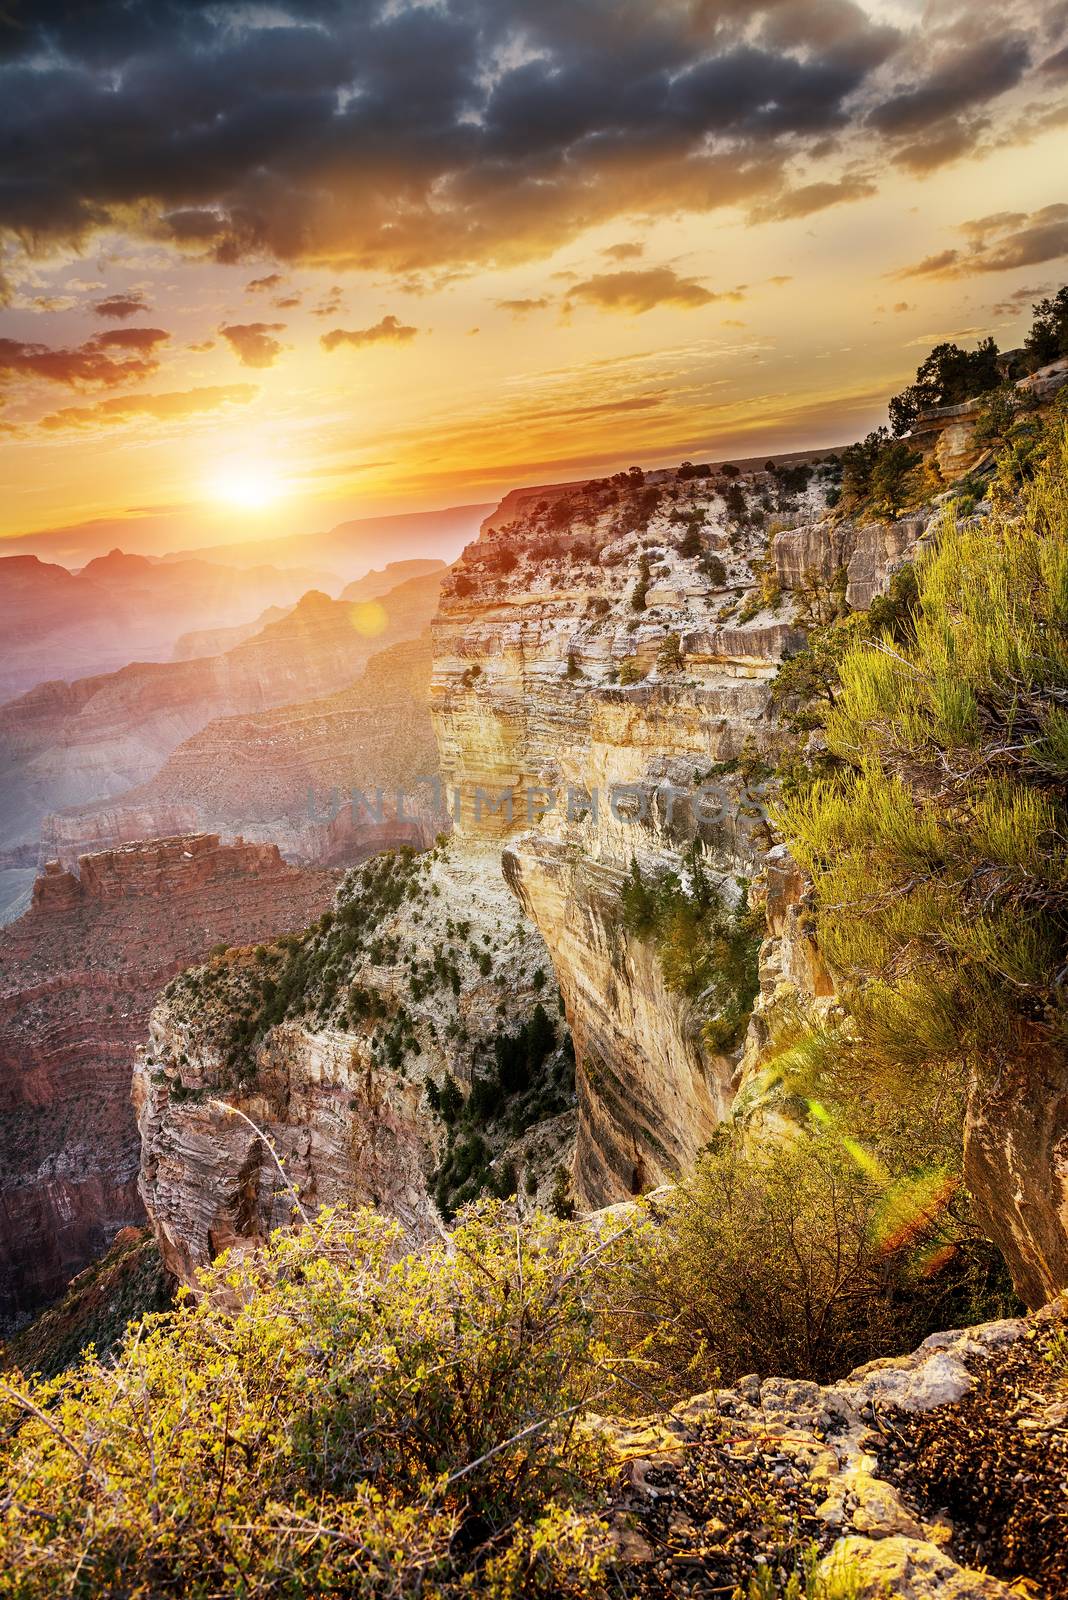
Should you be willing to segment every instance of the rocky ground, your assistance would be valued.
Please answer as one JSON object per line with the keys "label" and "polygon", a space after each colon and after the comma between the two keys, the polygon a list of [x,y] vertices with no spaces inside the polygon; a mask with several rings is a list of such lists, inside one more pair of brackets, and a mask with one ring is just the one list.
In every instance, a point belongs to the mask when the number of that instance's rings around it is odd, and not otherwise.
{"label": "rocky ground", "polygon": [[628,1571],[627,1592],[659,1599],[732,1594],[758,1573],[757,1596],[781,1593],[792,1570],[804,1563],[842,1585],[827,1591],[856,1600],[1005,1600],[1012,1593],[1057,1600],[1068,1591],[1068,1448],[1065,1437],[1065,1308],[1061,1303],[1036,1316],[935,1335],[908,1357],[876,1362],[825,1388],[807,1382],[754,1378],[678,1405],[667,1417],[602,1427],[621,1462],[612,1520]]}

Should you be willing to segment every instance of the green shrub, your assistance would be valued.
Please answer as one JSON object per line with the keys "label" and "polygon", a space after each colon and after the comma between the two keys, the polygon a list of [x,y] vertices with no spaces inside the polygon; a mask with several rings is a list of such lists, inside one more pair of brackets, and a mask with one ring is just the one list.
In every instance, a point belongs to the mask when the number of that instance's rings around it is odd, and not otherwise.
{"label": "green shrub", "polygon": [[1010,1288],[992,1246],[962,1237],[944,1209],[944,1180],[939,1173],[913,1173],[895,1181],[854,1142],[829,1129],[746,1148],[740,1135],[724,1129],[688,1179],[655,1205],[655,1219],[624,1244],[625,1263],[614,1271],[605,1314],[614,1339],[643,1365],[641,1407],[668,1402],[754,1372],[832,1381],[866,1360],[907,1350],[933,1330],[1015,1310]]}
{"label": "green shrub", "polygon": [[[779,820],[797,858],[812,876],[822,947],[836,973],[874,1076],[882,1070],[899,1094],[903,1075],[929,1079],[972,1097],[1003,1130],[1020,1117],[1018,1137],[1026,1147],[1038,1079],[1063,1082],[1068,1016],[1062,973],[1068,938],[1068,805],[1068,432],[1061,425],[1019,514],[996,513],[979,529],[951,530],[917,568],[918,599],[908,636],[891,650],[860,639],[839,662],[839,686],[825,720],[826,740],[840,770],[785,800]],[[1045,1282],[1052,1241],[1047,1235],[1021,1277],[1030,1297]],[[1018,1254],[1028,1228],[991,1213],[987,1225]],[[981,1193],[991,1173],[969,1165]],[[967,1162],[983,1160],[981,1144],[971,1142]]]}
{"label": "green shrub", "polygon": [[688,864],[690,883],[687,889],[676,874],[666,874],[651,883],[644,878],[636,860],[632,860],[630,876],[621,893],[621,914],[624,927],[631,935],[654,942],[667,986],[693,1002],[702,1020],[702,1034],[709,1047],[720,1052],[736,1046],[745,1030],[759,986],[758,959],[763,927],[762,915],[749,909],[745,889],[733,906],[710,884],[698,854],[695,850]]}
{"label": "green shrub", "polygon": [[90,1359],[72,1375],[47,1385],[14,1378],[0,1388],[0,1469],[8,1491],[0,1534],[0,1559],[19,1596],[151,1594],[201,1600],[227,1592],[259,1597],[334,1594],[393,1600],[417,1593],[439,1596],[590,1593],[602,1580],[607,1546],[604,1527],[564,1506],[598,1484],[599,1455],[574,1429],[574,1415],[610,1385],[591,1300],[589,1237],[583,1230],[541,1217],[520,1234],[506,1210],[493,1203],[466,1217],[452,1237],[418,1256],[404,1255],[399,1227],[370,1212],[326,1212],[296,1234],[279,1235],[250,1262],[222,1259],[202,1276],[202,1294],[129,1335],[113,1366]]}

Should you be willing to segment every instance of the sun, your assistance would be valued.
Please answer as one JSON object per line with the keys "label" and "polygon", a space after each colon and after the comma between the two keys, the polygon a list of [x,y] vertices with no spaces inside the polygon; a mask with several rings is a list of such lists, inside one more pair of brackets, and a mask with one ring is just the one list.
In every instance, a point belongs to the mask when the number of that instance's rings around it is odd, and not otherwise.
{"label": "sun", "polygon": [[220,467],[209,480],[209,492],[212,498],[232,506],[252,511],[267,509],[281,497],[282,487],[277,476],[270,466],[260,462],[231,462]]}

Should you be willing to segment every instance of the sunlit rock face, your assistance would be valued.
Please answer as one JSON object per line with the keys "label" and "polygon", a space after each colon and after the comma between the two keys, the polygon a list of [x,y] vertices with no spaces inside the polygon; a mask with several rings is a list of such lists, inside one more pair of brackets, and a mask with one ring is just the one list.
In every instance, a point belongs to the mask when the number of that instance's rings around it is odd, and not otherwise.
{"label": "sunlit rock face", "polygon": [[[743,1046],[710,1050],[694,1007],[667,984],[655,947],[625,928],[620,894],[635,863],[647,880],[672,871],[686,880],[690,847],[699,839],[713,878],[729,902],[744,890],[754,896],[772,837],[762,816],[763,774],[780,743],[769,687],[783,657],[803,644],[815,587],[832,584],[840,570],[867,596],[878,591],[921,527],[861,530],[824,514],[822,474],[786,494],[776,474],[759,472],[732,479],[660,473],[508,498],[447,581],[435,626],[431,706],[461,849],[467,841],[500,841],[505,876],[549,946],[575,1042],[580,1100],[575,1176],[580,1199],[598,1206],[662,1181],[688,1165],[730,1108],[739,1080]],[[783,925],[774,928],[763,962],[768,986],[775,960],[804,965],[802,946],[782,956]],[[816,991],[830,981],[817,970],[809,976]]]}
{"label": "sunlit rock face", "polygon": [[264,937],[317,916],[332,896],[336,875],[289,868],[272,845],[221,845],[216,836],[170,838],[83,857],[73,873],[54,861],[36,881],[31,909],[0,934],[0,1325],[11,1326],[61,1291],[71,1277],[104,1249],[119,1226],[144,1218],[137,1190],[139,1139],[128,1097],[136,1047],[143,1040],[153,999],[172,975],[219,943]]}

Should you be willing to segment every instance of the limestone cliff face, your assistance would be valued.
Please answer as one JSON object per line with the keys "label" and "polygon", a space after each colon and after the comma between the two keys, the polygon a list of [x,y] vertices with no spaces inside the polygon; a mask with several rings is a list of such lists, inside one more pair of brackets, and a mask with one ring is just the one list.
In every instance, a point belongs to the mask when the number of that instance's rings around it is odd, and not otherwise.
{"label": "limestone cliff face", "polygon": [[[306,1210],[341,1200],[378,1206],[401,1221],[415,1240],[439,1226],[431,1199],[434,1172],[447,1143],[446,1124],[434,1109],[438,1090],[450,1078],[464,1091],[493,1067],[497,1037],[512,1030],[541,1003],[550,1019],[559,1010],[548,955],[501,877],[499,849],[483,846],[460,851],[445,842],[426,853],[384,856],[348,873],[332,911],[297,940],[256,950],[234,951],[172,983],[159,1002],[134,1075],[134,1098],[142,1143],[140,1189],[169,1268],[185,1281],[223,1249],[256,1242],[293,1215],[292,1184]],[[515,1175],[544,1188],[550,1162],[571,1161],[570,1128],[558,1126],[544,1153],[503,1127],[481,1159],[524,1165]]]}
{"label": "limestone cliff face", "polygon": [[221,845],[214,836],[167,839],[83,857],[74,873],[53,862],[36,882],[31,910],[0,933],[0,1324],[9,1327],[63,1289],[70,1277],[98,1255],[118,1228],[144,1216],[137,1192],[139,1141],[129,1102],[130,1074],[155,996],[172,975],[221,941],[262,937],[306,922],[327,904],[336,882],[332,874],[287,868],[273,845]]}
{"label": "limestone cliff face", "polygon": [[156,1012],[134,1082],[134,1102],[144,1152],[139,1183],[168,1268],[183,1281],[225,1249],[262,1242],[271,1229],[289,1223],[295,1215],[294,1199],[258,1130],[267,1134],[306,1210],[340,1200],[379,1205],[403,1222],[415,1238],[433,1229],[424,1168],[432,1149],[426,1117],[420,1111],[422,1086],[378,1067],[348,1033],[287,1023],[277,1027],[257,1053],[255,1085],[248,1091],[236,1093],[221,1062],[207,1049],[195,1021],[178,1019],[170,1007]]}
{"label": "limestone cliff face", "polygon": [[[822,592],[848,585],[855,604],[866,604],[920,539],[925,520],[862,529],[823,514],[825,475],[786,489],[777,475],[762,471],[738,477],[626,476],[512,504],[513,520],[492,516],[447,583],[434,629],[435,657],[431,704],[459,842],[493,838],[502,844],[505,875],[549,947],[575,1042],[581,1092],[575,1181],[585,1202],[600,1205],[671,1177],[688,1164],[729,1109],[739,1081],[743,1050],[711,1050],[691,1005],[669,987],[650,941],[627,934],[620,895],[635,862],[645,878],[687,873],[687,852],[697,839],[728,902],[760,876],[772,839],[762,815],[764,757],[773,760],[779,740],[769,685],[784,654],[801,646]],[[764,986],[774,989],[776,963],[804,962],[804,937],[783,954],[784,920],[764,950]],[[825,993],[830,983],[814,955],[806,981]],[[512,793],[512,808],[488,809],[503,790]]]}

